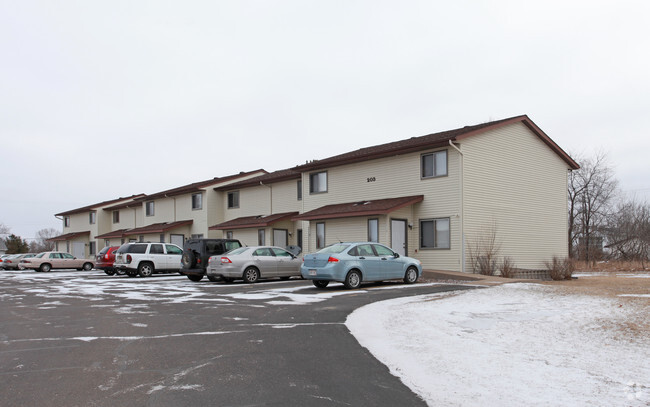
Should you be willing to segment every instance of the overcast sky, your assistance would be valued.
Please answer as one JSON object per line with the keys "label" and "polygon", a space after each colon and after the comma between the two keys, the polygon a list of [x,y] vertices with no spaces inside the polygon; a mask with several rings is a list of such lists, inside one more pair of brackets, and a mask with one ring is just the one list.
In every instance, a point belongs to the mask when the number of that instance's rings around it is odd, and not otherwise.
{"label": "overcast sky", "polygon": [[21,237],[32,238],[45,227],[63,228],[53,214],[135,193],[152,193],[198,181],[261,168],[272,171],[364,147],[508,117],[526,114],[567,152],[589,156],[600,150],[606,152],[624,191],[650,197],[650,8],[648,0],[586,1],[384,1],[380,0],[204,1],[66,1],[0,0],[0,129],[1,167],[0,221]]}

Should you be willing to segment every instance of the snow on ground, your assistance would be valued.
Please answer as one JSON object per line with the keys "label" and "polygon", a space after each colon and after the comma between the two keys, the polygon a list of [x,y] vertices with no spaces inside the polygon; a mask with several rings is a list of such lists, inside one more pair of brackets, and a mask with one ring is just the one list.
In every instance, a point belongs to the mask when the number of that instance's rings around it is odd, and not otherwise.
{"label": "snow on ground", "polygon": [[455,295],[446,294],[409,297],[375,303],[362,307],[349,316],[346,324],[356,339],[431,406],[650,406],[650,338],[646,335],[629,335],[624,328],[639,318],[647,320],[647,310],[621,306],[612,299],[588,296],[567,295],[556,288],[537,284],[519,283],[465,292]]}

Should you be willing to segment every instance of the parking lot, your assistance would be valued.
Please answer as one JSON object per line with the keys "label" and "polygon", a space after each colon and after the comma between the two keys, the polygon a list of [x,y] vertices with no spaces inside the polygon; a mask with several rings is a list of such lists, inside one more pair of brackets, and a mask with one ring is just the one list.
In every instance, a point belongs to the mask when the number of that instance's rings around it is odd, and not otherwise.
{"label": "parking lot", "polygon": [[383,299],[470,288],[451,284],[420,283],[413,285],[386,283],[367,285],[358,290],[347,290],[338,283],[319,291],[310,282],[297,279],[246,284],[195,283],[178,274],[158,275],[145,279],[106,275],[100,271],[57,271],[42,273],[26,271],[0,271],[0,296],[1,314],[0,347],[1,385],[4,406],[47,405],[85,406],[146,405],[166,406],[195,405],[244,406],[304,405],[426,405],[359,344],[344,325],[347,315],[360,306]]}

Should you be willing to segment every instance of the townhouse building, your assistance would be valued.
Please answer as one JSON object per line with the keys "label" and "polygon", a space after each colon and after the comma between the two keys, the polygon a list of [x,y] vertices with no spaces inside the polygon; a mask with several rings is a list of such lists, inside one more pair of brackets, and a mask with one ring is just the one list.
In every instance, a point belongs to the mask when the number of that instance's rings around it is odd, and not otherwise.
{"label": "townhouse building", "polygon": [[481,246],[492,244],[497,258],[509,257],[519,269],[540,269],[551,258],[568,256],[567,211],[567,180],[569,171],[579,168],[578,164],[530,119],[525,115],[364,148],[271,173],[261,170],[191,185],[102,206],[112,220],[118,210],[120,222],[112,222],[106,231],[97,234],[97,245],[129,240],[181,242],[191,236],[236,238],[248,245],[266,244],[301,246],[305,254],[339,241],[375,241],[386,244],[401,254],[419,258],[427,269],[458,271],[471,271],[473,260]]}

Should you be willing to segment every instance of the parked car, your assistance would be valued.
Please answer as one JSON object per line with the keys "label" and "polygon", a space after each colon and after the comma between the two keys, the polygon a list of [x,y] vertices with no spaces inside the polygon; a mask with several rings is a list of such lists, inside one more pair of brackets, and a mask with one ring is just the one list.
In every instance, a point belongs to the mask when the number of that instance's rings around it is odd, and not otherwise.
{"label": "parked car", "polygon": [[332,281],[342,282],[349,289],[355,289],[360,287],[362,281],[378,281],[396,279],[401,279],[408,284],[415,283],[422,273],[421,262],[416,259],[400,255],[386,246],[371,242],[356,242],[352,243],[340,243],[326,247],[316,253],[304,255],[304,262],[301,268],[301,274],[303,278],[312,280],[313,284],[319,288],[324,288]]}
{"label": "parked car", "polygon": [[62,252],[42,252],[31,258],[23,258],[19,265],[26,269],[31,269],[42,272],[48,272],[52,269],[75,269],[88,271],[94,269],[94,261],[89,259],[79,259],[68,253]]}
{"label": "parked car", "polygon": [[20,263],[22,259],[35,257],[37,255],[34,253],[24,253],[20,254],[16,254],[6,257],[3,262],[2,267],[7,270],[10,269],[16,270],[21,269]]}
{"label": "parked car", "polygon": [[254,283],[263,278],[271,278],[276,277],[287,279],[292,276],[300,276],[300,269],[302,260],[283,248],[271,246],[253,246],[235,249],[223,255],[210,257],[207,269],[207,275],[215,280],[221,279],[226,282],[231,282],[237,279],[241,279],[248,283]]}
{"label": "parked car", "polygon": [[95,268],[103,270],[107,275],[113,275],[116,273],[116,269],[114,267],[115,256],[115,252],[120,246],[106,246],[96,255],[96,259]]}
{"label": "parked car", "polygon": [[117,248],[113,267],[117,270],[124,270],[129,277],[134,277],[138,275],[142,277],[148,277],[155,273],[162,272],[179,272],[181,265],[181,259],[183,252],[181,248],[173,244],[165,243],[127,243]]}
{"label": "parked car", "polygon": [[[242,247],[241,241],[234,239],[208,239],[201,238],[197,239],[189,239],[184,243],[183,254],[181,261],[182,265],[180,273],[187,276],[192,281],[199,282],[206,273],[206,269],[208,265],[208,261],[211,256],[220,255],[234,249]],[[219,280],[208,275],[209,281],[217,281]]]}

